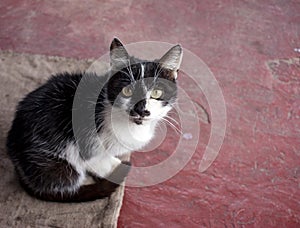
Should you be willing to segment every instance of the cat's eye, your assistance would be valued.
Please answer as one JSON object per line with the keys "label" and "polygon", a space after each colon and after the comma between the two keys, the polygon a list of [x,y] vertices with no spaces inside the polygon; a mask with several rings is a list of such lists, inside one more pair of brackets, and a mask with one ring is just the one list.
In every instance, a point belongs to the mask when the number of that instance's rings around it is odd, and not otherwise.
{"label": "cat's eye", "polygon": [[151,96],[152,98],[157,99],[161,97],[163,93],[163,91],[159,89],[154,89],[153,91],[152,89]]}
{"label": "cat's eye", "polygon": [[128,97],[132,96],[133,92],[132,91],[130,87],[129,89],[128,85],[126,88],[125,86],[122,90],[122,94],[127,97]]}

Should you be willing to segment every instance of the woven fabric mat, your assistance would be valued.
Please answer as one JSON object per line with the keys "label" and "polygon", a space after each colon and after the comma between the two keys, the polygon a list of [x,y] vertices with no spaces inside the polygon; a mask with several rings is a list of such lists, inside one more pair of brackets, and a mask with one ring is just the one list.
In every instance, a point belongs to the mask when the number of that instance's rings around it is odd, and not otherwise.
{"label": "woven fabric mat", "polygon": [[20,186],[15,175],[13,166],[7,156],[5,149],[6,136],[13,118],[16,105],[21,98],[47,80],[51,74],[67,71],[83,71],[89,67],[93,60],[79,60],[68,58],[38,55],[25,54],[21,54],[5,51],[0,53],[0,147],[0,172],[1,176],[0,187],[0,227],[81,227],[116,227],[124,192],[124,186],[121,187],[109,198],[86,203],[68,204],[45,202],[34,199],[27,195]]}

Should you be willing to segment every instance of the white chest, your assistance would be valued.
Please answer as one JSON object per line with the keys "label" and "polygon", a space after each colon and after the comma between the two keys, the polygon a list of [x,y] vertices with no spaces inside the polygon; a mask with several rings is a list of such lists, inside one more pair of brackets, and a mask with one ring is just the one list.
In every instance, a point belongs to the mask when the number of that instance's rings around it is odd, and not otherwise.
{"label": "white chest", "polygon": [[114,121],[101,132],[99,136],[100,140],[103,144],[107,153],[111,155],[116,156],[132,152],[140,149],[150,142],[154,135],[155,128],[156,122],[147,123],[142,125],[137,125],[123,119],[119,119]]}

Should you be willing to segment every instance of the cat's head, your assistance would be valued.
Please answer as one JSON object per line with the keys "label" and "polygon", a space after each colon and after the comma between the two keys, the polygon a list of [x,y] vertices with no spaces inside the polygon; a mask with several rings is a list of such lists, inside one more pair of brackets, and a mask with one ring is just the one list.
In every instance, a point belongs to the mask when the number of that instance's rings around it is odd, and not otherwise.
{"label": "cat's head", "polygon": [[111,65],[113,73],[107,85],[108,93],[107,92],[108,99],[112,106],[126,118],[127,118],[133,123],[139,125],[146,124],[154,120],[158,120],[164,117],[171,109],[176,100],[177,94],[177,87],[176,85],[177,75],[182,58],[182,49],[180,45],[177,45],[173,47],[163,55],[160,59],[152,61],[145,61],[130,56],[120,41],[116,38],[111,42],[110,53]]}

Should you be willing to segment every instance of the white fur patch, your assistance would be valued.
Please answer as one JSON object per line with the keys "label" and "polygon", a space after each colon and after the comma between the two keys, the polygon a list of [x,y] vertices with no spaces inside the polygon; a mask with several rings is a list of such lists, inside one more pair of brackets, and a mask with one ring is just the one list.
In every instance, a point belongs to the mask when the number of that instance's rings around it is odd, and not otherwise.
{"label": "white fur patch", "polygon": [[70,164],[74,165],[73,166],[79,174],[79,178],[78,183],[79,186],[83,184],[87,181],[86,178],[87,178],[86,173],[88,171],[93,173],[99,176],[100,177],[104,177],[110,174],[121,162],[119,159],[109,154],[109,151],[104,150],[102,144],[97,146],[98,145],[94,145],[93,148],[98,148],[98,149],[102,148],[102,150],[98,150],[98,151],[97,155],[88,160],[83,160],[80,156],[78,147],[76,146],[72,143],[71,143],[66,147],[65,152],[66,159]]}
{"label": "white fur patch", "polygon": [[129,118],[129,115],[125,111],[118,108],[113,108],[111,113],[106,119],[110,122],[106,125],[109,129],[112,141],[111,146],[113,151],[119,155],[130,152],[140,149],[148,143],[152,138],[154,134],[155,128],[157,121],[144,121],[143,125],[138,125],[132,122]]}
{"label": "white fur patch", "polygon": [[141,73],[140,78],[143,79],[144,77],[144,73],[145,67],[141,62]]}
{"label": "white fur patch", "polygon": [[86,171],[83,164],[83,160],[81,158],[79,154],[79,150],[77,146],[72,143],[70,143],[66,148],[64,153],[63,154],[65,155],[65,159],[73,166],[78,173],[79,174],[79,178],[77,184],[78,187],[82,185],[85,180],[86,176]]}
{"label": "white fur patch", "polygon": [[101,177],[105,177],[109,175],[120,163],[121,165],[121,161],[117,158],[104,153],[99,153],[99,155],[93,157],[87,161],[85,161],[85,169]]}
{"label": "white fur patch", "polygon": [[147,99],[146,100],[146,104],[145,108],[149,111],[150,111],[150,115],[149,118],[158,119],[159,119],[165,116],[171,109],[171,107],[167,106],[162,106],[162,102],[154,99],[149,98]]}

